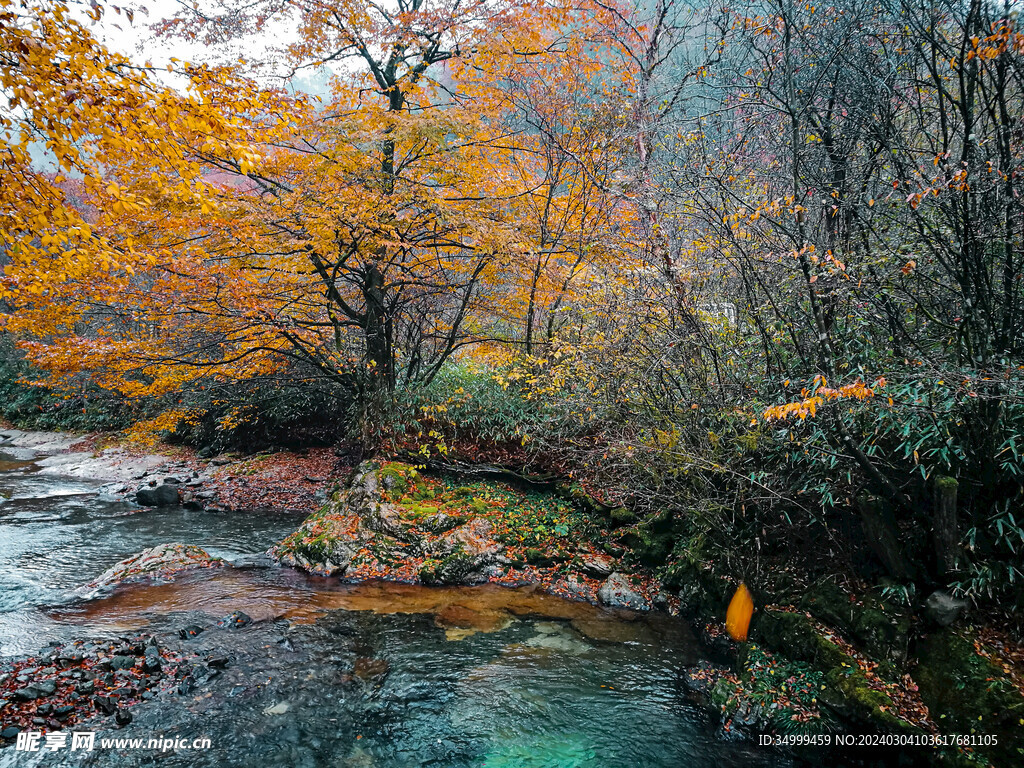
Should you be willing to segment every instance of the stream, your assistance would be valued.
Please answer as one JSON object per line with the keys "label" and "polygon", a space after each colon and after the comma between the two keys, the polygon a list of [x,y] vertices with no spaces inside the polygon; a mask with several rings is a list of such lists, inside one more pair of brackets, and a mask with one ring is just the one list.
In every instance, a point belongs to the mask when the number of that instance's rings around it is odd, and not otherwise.
{"label": "stream", "polygon": [[[0,766],[254,766],[391,768],[401,766],[601,768],[796,765],[791,759],[747,742],[726,740],[715,722],[689,696],[681,682],[681,668],[700,659],[700,648],[686,623],[659,613],[637,618],[550,596],[531,588],[476,587],[435,588],[380,582],[349,584],[270,565],[260,554],[300,524],[296,516],[192,511],[181,508],[145,509],[99,499],[93,483],[39,474],[28,450],[0,453],[0,661],[37,652],[43,645],[79,638],[114,638],[145,631],[188,652],[227,659],[223,672],[193,690],[167,694],[133,708],[134,722],[115,731],[112,718],[74,728],[120,738],[209,738],[210,749],[161,752],[146,748],[26,753],[0,748]],[[123,558],[152,545],[176,541],[199,545],[236,566],[190,572],[170,582],[125,585],[87,601],[73,591]],[[239,609],[255,620],[242,628],[218,628],[215,621]],[[190,626],[204,628],[195,639],[179,640],[179,629]]]}

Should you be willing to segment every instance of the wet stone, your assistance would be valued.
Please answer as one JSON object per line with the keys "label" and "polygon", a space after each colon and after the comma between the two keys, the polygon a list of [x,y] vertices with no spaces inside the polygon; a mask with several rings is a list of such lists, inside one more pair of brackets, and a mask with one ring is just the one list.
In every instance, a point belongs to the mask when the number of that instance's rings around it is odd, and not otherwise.
{"label": "wet stone", "polygon": [[204,628],[196,625],[189,625],[179,630],[179,636],[184,639],[188,639],[195,638],[204,631]]}
{"label": "wet stone", "polygon": [[102,696],[98,695],[93,697],[93,702],[97,710],[107,715],[113,714],[118,708],[117,698],[113,696]]}
{"label": "wet stone", "polygon": [[252,623],[252,619],[248,615],[241,611],[235,611],[217,622],[218,627],[233,628],[240,628],[248,625]]}

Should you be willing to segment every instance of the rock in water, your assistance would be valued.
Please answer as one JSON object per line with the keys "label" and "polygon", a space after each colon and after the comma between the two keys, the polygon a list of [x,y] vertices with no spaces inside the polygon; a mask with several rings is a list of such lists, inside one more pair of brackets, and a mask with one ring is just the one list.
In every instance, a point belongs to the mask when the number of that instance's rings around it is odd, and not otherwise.
{"label": "rock in water", "polygon": [[113,566],[83,588],[89,590],[113,585],[130,580],[159,577],[165,578],[177,572],[188,569],[202,567],[214,567],[223,565],[223,561],[212,557],[204,550],[196,546],[176,543],[154,546],[122,561]]}
{"label": "rock in water", "polygon": [[620,573],[612,573],[597,592],[599,602],[610,607],[642,611],[650,610],[651,606],[649,601],[641,594],[635,590],[626,576]]}
{"label": "rock in water", "polygon": [[180,491],[176,483],[166,483],[153,488],[143,488],[138,490],[136,494],[136,502],[142,506],[161,507],[175,506],[179,504],[180,498]]}

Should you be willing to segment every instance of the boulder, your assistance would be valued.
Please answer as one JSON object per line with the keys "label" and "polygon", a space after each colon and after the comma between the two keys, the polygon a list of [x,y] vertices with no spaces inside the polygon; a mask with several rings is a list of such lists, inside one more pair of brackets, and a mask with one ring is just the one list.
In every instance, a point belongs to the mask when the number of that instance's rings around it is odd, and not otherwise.
{"label": "boulder", "polygon": [[650,610],[651,604],[641,593],[636,590],[626,576],[617,572],[611,574],[598,590],[597,597],[601,603],[610,607],[641,611]]}
{"label": "boulder", "polygon": [[126,581],[157,577],[165,578],[180,571],[201,567],[215,567],[223,565],[223,561],[212,557],[204,550],[196,546],[177,543],[169,543],[147,549],[116,564],[85,586],[85,591],[113,585]]}
{"label": "boulder", "polygon": [[491,538],[494,529],[492,523],[483,517],[475,517],[465,524],[451,531],[440,539],[446,547],[450,547],[452,551],[458,551],[470,557],[480,561],[486,560],[491,561],[502,551],[502,547]]}
{"label": "boulder", "polygon": [[927,617],[941,627],[948,627],[957,621],[964,612],[968,606],[968,602],[956,598],[944,591],[936,590],[925,601],[925,613]]}
{"label": "boulder", "polygon": [[614,570],[615,562],[614,558],[605,554],[596,553],[583,556],[581,566],[584,573],[593,578],[606,578],[612,574]]}
{"label": "boulder", "polygon": [[361,518],[361,524],[366,528],[372,531],[396,538],[404,538],[407,532],[407,528],[402,519],[401,508],[397,505],[386,502],[372,505]]}
{"label": "boulder", "polygon": [[166,482],[154,488],[141,488],[136,493],[136,499],[137,503],[143,506],[158,507],[164,507],[175,506],[179,504],[180,496],[180,492],[177,483],[166,483]]}

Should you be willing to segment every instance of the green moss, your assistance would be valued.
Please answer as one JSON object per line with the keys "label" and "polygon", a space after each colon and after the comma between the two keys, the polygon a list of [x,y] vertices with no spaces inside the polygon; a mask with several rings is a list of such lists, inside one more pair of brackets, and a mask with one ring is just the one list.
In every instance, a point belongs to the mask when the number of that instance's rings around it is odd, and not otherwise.
{"label": "green moss", "polygon": [[411,513],[416,517],[421,518],[430,517],[438,513],[438,507],[434,506],[416,504],[410,507]]}
{"label": "green moss", "polygon": [[825,673],[824,686],[819,697],[821,701],[850,720],[868,723],[872,727],[887,732],[919,732],[921,729],[889,713],[897,707],[888,695],[871,687],[868,678],[856,667],[854,659],[849,659],[846,666],[834,667]]}
{"label": "green moss", "polygon": [[473,558],[461,552],[456,552],[442,559],[426,559],[419,570],[419,577],[424,584],[432,585],[453,584],[460,583],[466,576],[472,572],[475,564]]}
{"label": "green moss", "polygon": [[551,565],[555,560],[548,555],[545,551],[535,548],[527,548],[525,552],[526,561],[530,564],[541,566]]}
{"label": "green moss", "polygon": [[378,476],[389,499],[395,501],[407,494],[418,476],[415,470],[407,465],[396,462],[390,462],[382,465],[378,470]]}
{"label": "green moss", "polygon": [[999,667],[975,652],[972,642],[949,629],[932,635],[921,642],[918,649],[919,663],[914,675],[922,698],[941,730],[947,733],[974,734],[993,734],[998,736],[998,745],[978,750],[998,765],[1024,765],[1024,728],[1020,725],[1024,714],[1024,698]]}
{"label": "green moss", "polygon": [[819,698],[834,711],[848,720],[863,723],[887,732],[912,732],[920,729],[890,714],[898,708],[888,695],[871,687],[868,679],[860,669],[857,660],[850,656],[836,643],[821,635],[812,622],[804,614],[765,609],[758,618],[753,630],[766,646],[790,658],[810,663],[824,675],[824,681]]}
{"label": "green moss", "polygon": [[870,592],[858,596],[857,601],[851,600],[850,595],[833,583],[826,581],[813,585],[800,600],[799,607],[810,612],[825,623],[842,629],[859,648],[878,661],[902,663],[906,657],[911,621],[907,611],[883,599],[879,594]]}
{"label": "green moss", "polygon": [[630,510],[624,507],[618,507],[610,510],[608,514],[612,522],[619,525],[624,525],[636,522],[638,519],[637,515]]}
{"label": "green moss", "polygon": [[656,566],[664,564],[668,559],[674,544],[674,537],[670,531],[658,531],[655,526],[644,524],[628,531],[620,537],[619,541],[633,552],[637,559],[645,565]]}

